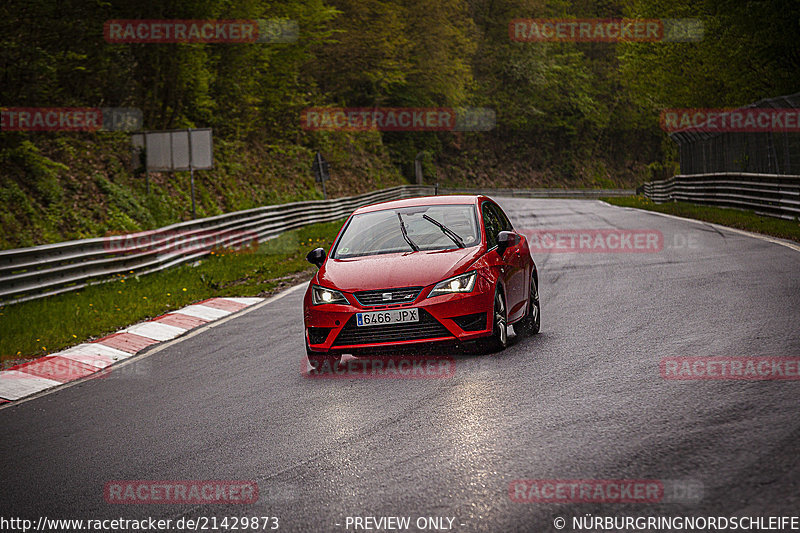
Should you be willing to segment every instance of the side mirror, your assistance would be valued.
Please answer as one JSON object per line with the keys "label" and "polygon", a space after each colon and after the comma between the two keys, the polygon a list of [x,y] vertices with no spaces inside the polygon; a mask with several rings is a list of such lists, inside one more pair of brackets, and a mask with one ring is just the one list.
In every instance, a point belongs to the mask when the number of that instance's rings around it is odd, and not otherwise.
{"label": "side mirror", "polygon": [[326,251],[322,248],[316,248],[308,253],[306,257],[307,261],[317,266],[317,267],[321,267],[324,262],[326,258]]}
{"label": "side mirror", "polygon": [[509,231],[502,231],[498,233],[497,240],[497,253],[501,256],[503,255],[506,249],[510,246],[516,245],[519,241],[516,233]]}

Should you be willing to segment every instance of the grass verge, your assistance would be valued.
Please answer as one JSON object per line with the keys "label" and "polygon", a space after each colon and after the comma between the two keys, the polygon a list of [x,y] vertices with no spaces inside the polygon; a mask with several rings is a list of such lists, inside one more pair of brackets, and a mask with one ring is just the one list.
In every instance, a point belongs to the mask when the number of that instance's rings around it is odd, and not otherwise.
{"label": "grass verge", "polygon": [[[308,279],[315,268],[305,261],[305,255],[312,248],[330,246],[343,221],[317,224],[291,231],[261,244],[257,250],[236,252],[228,251],[215,252],[198,263],[182,265],[168,270],[139,277],[131,274],[112,282],[93,285],[78,291],[8,306],[0,307],[0,363],[39,357],[73,345],[107,335],[127,326],[211,297],[239,296],[266,296],[281,288]],[[9,364],[0,364],[4,369]]]}
{"label": "grass verge", "polygon": [[793,221],[767,216],[758,215],[752,211],[708,206],[684,202],[673,202],[658,204],[642,196],[633,196],[629,197],[604,197],[599,199],[611,204],[626,207],[632,207],[700,220],[795,241],[800,243],[800,223],[797,219]]}

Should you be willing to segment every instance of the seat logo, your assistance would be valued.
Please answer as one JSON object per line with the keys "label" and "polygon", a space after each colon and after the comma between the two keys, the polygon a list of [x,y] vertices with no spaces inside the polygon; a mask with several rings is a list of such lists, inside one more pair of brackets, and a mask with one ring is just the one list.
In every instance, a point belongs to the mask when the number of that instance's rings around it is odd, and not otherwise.
{"label": "seat logo", "polygon": [[388,301],[392,300],[392,293],[390,292],[386,292],[388,293],[382,293],[382,300],[384,301]]}

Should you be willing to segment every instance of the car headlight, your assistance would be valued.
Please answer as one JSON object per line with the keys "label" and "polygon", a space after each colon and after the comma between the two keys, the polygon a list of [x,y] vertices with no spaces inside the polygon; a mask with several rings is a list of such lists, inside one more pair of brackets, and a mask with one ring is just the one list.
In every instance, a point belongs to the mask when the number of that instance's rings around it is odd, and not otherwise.
{"label": "car headlight", "polygon": [[476,271],[472,271],[443,281],[437,284],[430,293],[428,297],[431,297],[443,294],[460,293],[467,293],[472,291],[474,287],[476,278]]}
{"label": "car headlight", "polygon": [[347,300],[341,292],[314,285],[312,287],[312,301],[313,305],[328,304],[348,304]]}

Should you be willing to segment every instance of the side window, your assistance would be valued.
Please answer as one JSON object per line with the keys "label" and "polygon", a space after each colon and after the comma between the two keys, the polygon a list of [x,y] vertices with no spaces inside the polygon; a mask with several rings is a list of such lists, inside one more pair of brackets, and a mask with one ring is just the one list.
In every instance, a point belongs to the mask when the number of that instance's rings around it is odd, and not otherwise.
{"label": "side window", "polygon": [[496,212],[500,225],[501,229],[498,231],[513,231],[513,227],[510,221],[501,208],[497,205],[491,204],[492,210]]}
{"label": "side window", "polygon": [[497,235],[501,229],[501,224],[494,209],[493,210],[490,203],[486,202],[482,207],[485,229],[485,236],[487,244],[487,249],[491,249],[497,245]]}

